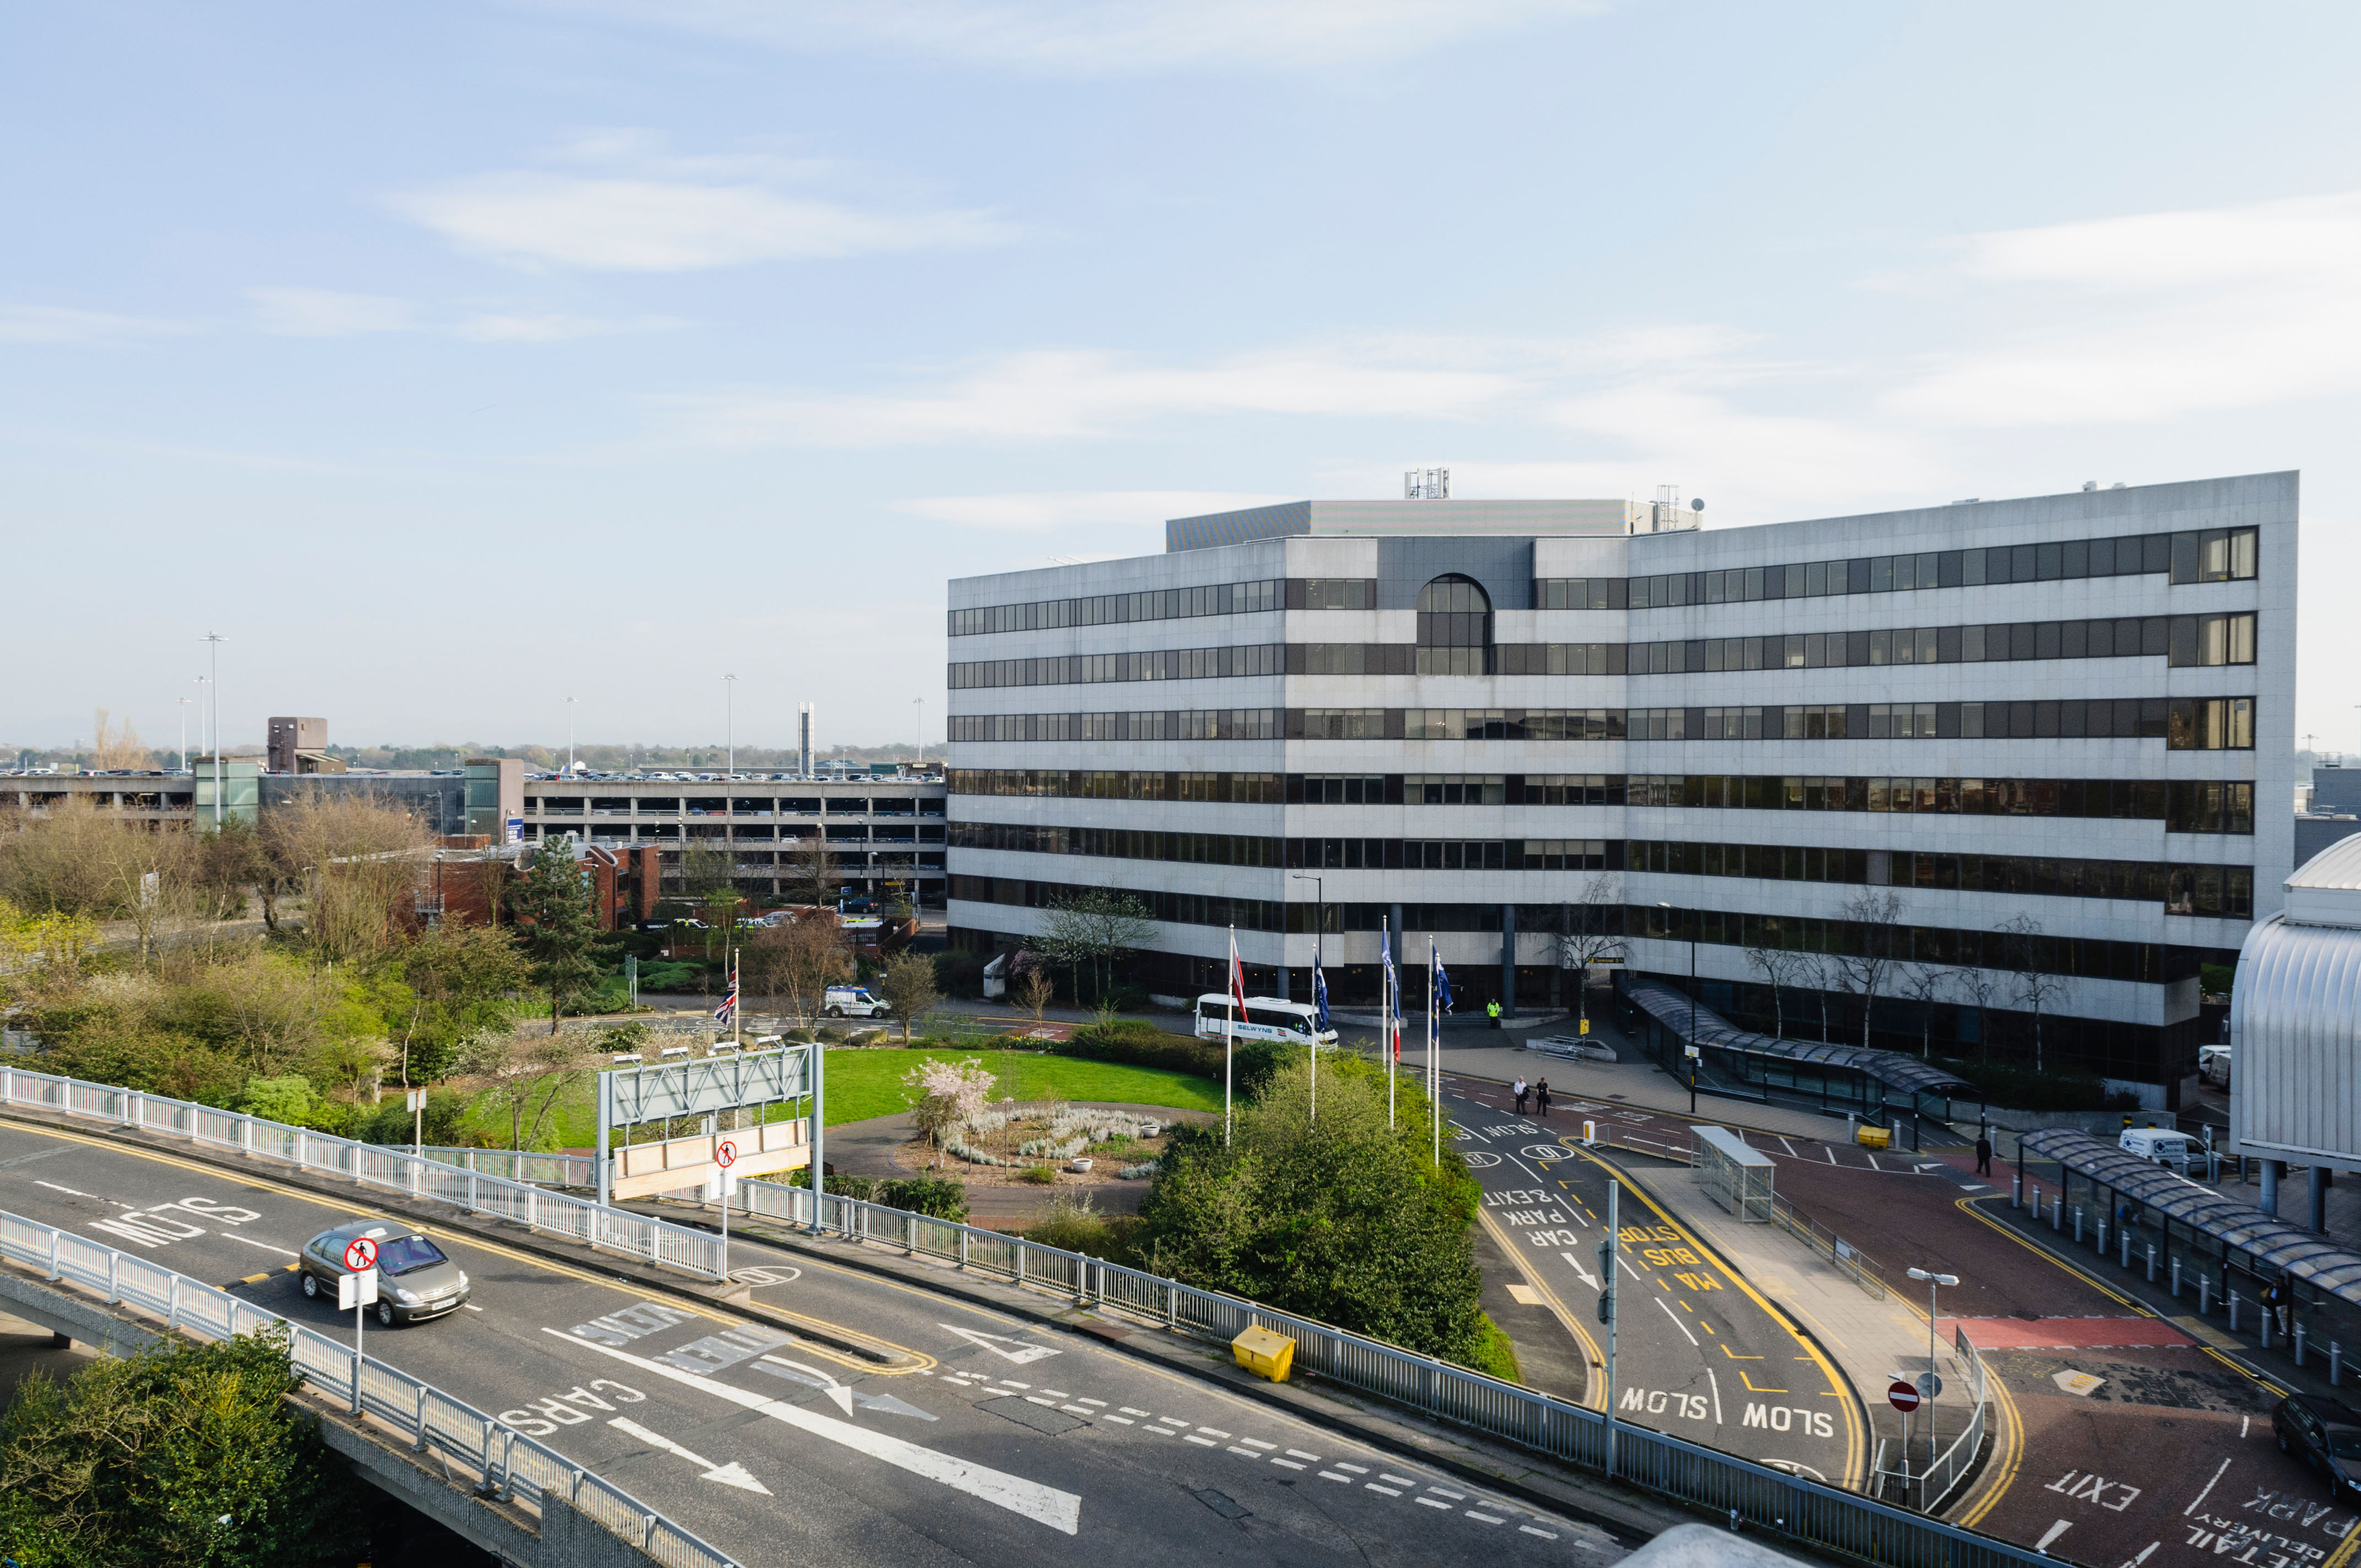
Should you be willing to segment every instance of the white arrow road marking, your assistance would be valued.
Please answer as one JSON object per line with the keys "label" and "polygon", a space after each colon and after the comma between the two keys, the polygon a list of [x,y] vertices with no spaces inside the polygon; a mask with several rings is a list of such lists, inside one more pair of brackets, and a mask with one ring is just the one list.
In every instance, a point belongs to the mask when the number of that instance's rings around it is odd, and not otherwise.
{"label": "white arrow road marking", "polygon": [[1071,1535],[1079,1534],[1080,1497],[830,1418],[550,1328],[544,1332],[749,1409],[757,1409],[802,1431],[881,1460]]}
{"label": "white arrow road marking", "polygon": [[847,1417],[851,1414],[853,1396],[851,1389],[819,1369],[773,1355],[764,1355],[755,1365],[756,1370],[822,1389]]}
{"label": "white arrow road marking", "polygon": [[2036,1551],[2046,1554],[2048,1547],[2070,1528],[2070,1520],[2057,1520],[2045,1531],[2036,1545]]}
{"label": "white arrow road marking", "polygon": [[1576,1255],[1570,1251],[1562,1251],[1561,1255],[1574,1269],[1584,1283],[1595,1289],[1601,1288],[1598,1278],[1587,1270],[1577,1259]]}
{"label": "white arrow road marking", "polygon": [[629,1419],[618,1418],[608,1422],[610,1426],[652,1446],[672,1453],[688,1462],[704,1473],[703,1478],[767,1496],[768,1489],[736,1463],[720,1466]]}
{"label": "white arrow road marking", "polygon": [[1058,1349],[946,1324],[938,1325],[1013,1363],[1023,1365],[1061,1354]]}

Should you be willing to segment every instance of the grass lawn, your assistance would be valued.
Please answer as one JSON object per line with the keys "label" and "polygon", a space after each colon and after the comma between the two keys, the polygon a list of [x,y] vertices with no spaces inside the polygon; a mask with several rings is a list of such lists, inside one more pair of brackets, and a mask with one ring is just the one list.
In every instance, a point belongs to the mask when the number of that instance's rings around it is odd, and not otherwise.
{"label": "grass lawn", "polygon": [[[827,1053],[827,1124],[831,1126],[894,1113],[908,1108],[903,1074],[924,1059],[960,1061],[976,1056],[997,1079],[992,1095],[1035,1102],[1054,1093],[1068,1101],[1100,1101],[1219,1112],[1221,1087],[1206,1080],[1178,1072],[1032,1053],[948,1049],[832,1048]],[[558,1107],[549,1122],[559,1147],[589,1147],[596,1135],[595,1085],[587,1082]],[[507,1117],[495,1107],[480,1103],[470,1113],[469,1126],[481,1129],[504,1146],[510,1131]]]}

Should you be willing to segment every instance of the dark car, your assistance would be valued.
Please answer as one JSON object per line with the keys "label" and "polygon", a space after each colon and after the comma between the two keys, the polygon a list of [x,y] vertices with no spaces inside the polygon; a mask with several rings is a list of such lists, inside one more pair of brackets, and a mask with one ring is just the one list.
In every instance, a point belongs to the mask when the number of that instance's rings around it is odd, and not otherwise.
{"label": "dark car", "polygon": [[463,1306],[471,1290],[465,1272],[426,1235],[396,1223],[365,1220],[341,1225],[316,1235],[303,1248],[298,1266],[301,1288],[306,1298],[335,1299],[340,1277],[353,1271],[345,1266],[344,1255],[353,1240],[367,1237],[378,1247],[379,1299],[371,1311],[384,1328],[436,1317]]}
{"label": "dark car", "polygon": [[2281,1452],[2301,1458],[2328,1478],[2332,1501],[2361,1498],[2361,1414],[2336,1401],[2312,1396],[2290,1396],[2280,1400],[2271,1415],[2274,1432]]}

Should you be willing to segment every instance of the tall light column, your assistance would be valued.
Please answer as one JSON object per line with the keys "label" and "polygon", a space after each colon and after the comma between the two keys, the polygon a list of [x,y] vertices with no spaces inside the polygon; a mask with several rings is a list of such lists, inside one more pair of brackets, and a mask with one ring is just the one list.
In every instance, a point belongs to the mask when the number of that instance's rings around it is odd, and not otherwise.
{"label": "tall light column", "polygon": [[214,783],[214,823],[217,832],[224,821],[224,770],[218,713],[218,646],[226,639],[217,633],[210,632],[201,639],[210,644],[211,668],[209,689],[212,710]]}
{"label": "tall light column", "polygon": [[735,773],[734,751],[734,685],[738,678],[734,674],[725,674],[726,714],[725,732],[728,753],[728,773],[734,780]]}
{"label": "tall light column", "polygon": [[925,700],[923,696],[913,699],[917,707],[917,763],[923,765],[925,749],[925,738],[924,711]]}
{"label": "tall light column", "polygon": [[192,699],[184,695],[175,699],[181,709],[181,772],[187,773],[190,769],[190,763],[187,736],[188,707]]}
{"label": "tall light column", "polygon": [[578,699],[569,695],[563,699],[567,707],[568,726],[568,757],[566,773],[569,779],[573,776],[576,765],[576,705]]}

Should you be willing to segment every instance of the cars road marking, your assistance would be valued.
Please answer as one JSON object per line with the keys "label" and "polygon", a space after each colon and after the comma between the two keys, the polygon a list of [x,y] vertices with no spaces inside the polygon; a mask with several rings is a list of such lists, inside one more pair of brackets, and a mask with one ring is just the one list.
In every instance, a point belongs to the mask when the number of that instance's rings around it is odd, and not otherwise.
{"label": "cars road marking", "polygon": [[884,1462],[1070,1535],[1078,1535],[1081,1499],[1078,1496],[812,1411],[549,1327],[544,1332],[748,1409],[758,1410],[806,1432]]}

